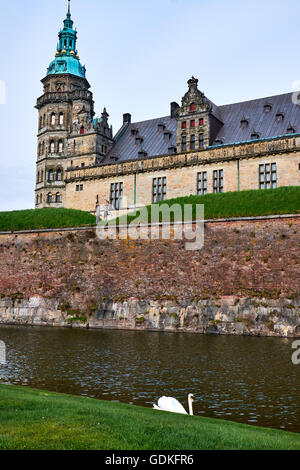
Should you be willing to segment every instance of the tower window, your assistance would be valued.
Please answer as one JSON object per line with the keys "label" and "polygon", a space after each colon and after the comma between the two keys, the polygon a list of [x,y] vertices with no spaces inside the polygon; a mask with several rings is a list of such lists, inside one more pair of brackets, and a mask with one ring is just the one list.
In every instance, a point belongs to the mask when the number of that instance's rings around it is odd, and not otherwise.
{"label": "tower window", "polygon": [[58,169],[56,173],[56,180],[58,181],[62,181],[62,170],[60,169]]}
{"label": "tower window", "polygon": [[52,169],[50,169],[48,173],[48,181],[50,182],[54,181],[54,173]]}
{"label": "tower window", "polygon": [[163,178],[154,178],[153,181],[153,203],[154,203],[166,200],[167,196],[167,181],[166,177],[161,177]]}
{"label": "tower window", "polygon": [[196,106],[195,103],[192,103],[190,106],[190,111],[195,111],[196,110]]}
{"label": "tower window", "polygon": [[207,172],[201,172],[197,174],[197,195],[203,195],[207,194]]}
{"label": "tower window", "polygon": [[190,149],[193,150],[195,149],[196,143],[196,139],[195,135],[191,135],[190,144]]}
{"label": "tower window", "polygon": [[54,113],[52,113],[51,116],[51,125],[53,125],[53,127],[56,123],[56,117]]}
{"label": "tower window", "polygon": [[60,140],[58,144],[58,152],[61,153],[63,152],[63,141]]}
{"label": "tower window", "polygon": [[277,167],[276,163],[271,163],[273,164],[263,164],[259,166],[259,187],[261,190],[266,189],[276,188],[277,186]]}
{"label": "tower window", "polygon": [[186,151],[187,149],[187,140],[186,136],[183,136],[182,139],[182,151]]}
{"label": "tower window", "polygon": [[204,148],[204,135],[202,132],[199,136],[199,147],[200,149]]}
{"label": "tower window", "polygon": [[50,152],[51,154],[55,153],[55,143],[56,142],[52,141],[50,143]]}
{"label": "tower window", "polygon": [[121,209],[122,205],[123,191],[123,183],[113,183],[111,184],[110,195],[110,203],[115,210],[117,210]]}
{"label": "tower window", "polygon": [[213,173],[213,187],[214,193],[223,193],[224,188],[223,187],[224,174],[223,170],[215,170]]}
{"label": "tower window", "polygon": [[59,124],[62,125],[64,124],[64,117],[63,113],[60,113],[59,118]]}

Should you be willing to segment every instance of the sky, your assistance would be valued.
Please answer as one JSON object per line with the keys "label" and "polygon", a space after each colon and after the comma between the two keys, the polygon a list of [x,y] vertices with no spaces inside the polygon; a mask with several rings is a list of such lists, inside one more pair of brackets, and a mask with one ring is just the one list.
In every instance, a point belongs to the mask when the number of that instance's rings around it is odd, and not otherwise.
{"label": "sky", "polygon": [[[78,31],[78,49],[82,65],[86,65],[88,78],[94,97],[96,114],[100,115],[105,105],[115,134],[121,125],[123,113],[131,113],[134,122],[168,115],[171,101],[179,102],[187,90],[187,80],[193,75],[199,79],[199,87],[210,100],[220,105],[284,93],[292,91],[293,83],[300,80],[300,55],[299,0],[174,0],[72,0],[72,18]],[[42,93],[41,79],[46,75],[47,67],[54,58],[59,32],[67,11],[67,0],[0,0],[0,134],[1,140],[0,163],[0,211],[34,208],[35,167],[37,146],[38,111],[34,108],[37,99]]]}

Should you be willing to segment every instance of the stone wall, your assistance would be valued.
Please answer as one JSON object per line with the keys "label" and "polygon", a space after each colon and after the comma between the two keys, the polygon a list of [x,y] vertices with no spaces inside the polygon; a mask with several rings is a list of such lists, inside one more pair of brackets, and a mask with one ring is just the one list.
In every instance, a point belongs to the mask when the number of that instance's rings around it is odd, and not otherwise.
{"label": "stone wall", "polygon": [[205,247],[200,251],[185,251],[185,241],[166,241],[98,240],[94,231],[80,231],[0,235],[0,322],[5,323],[28,324],[51,324],[61,326],[97,327],[239,334],[294,336],[300,336],[299,235],[300,217],[285,219],[225,222],[214,222],[205,224]]}

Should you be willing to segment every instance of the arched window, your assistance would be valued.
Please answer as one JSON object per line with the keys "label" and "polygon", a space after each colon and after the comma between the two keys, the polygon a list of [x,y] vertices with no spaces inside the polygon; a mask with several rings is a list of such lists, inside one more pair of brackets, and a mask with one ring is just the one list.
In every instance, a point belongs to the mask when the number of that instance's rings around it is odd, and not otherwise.
{"label": "arched window", "polygon": [[48,204],[52,203],[52,194],[50,193],[48,193],[47,198],[47,202]]}
{"label": "arched window", "polygon": [[36,205],[40,204],[39,203],[39,195],[37,195],[36,198]]}
{"label": "arched window", "polygon": [[76,142],[74,139],[73,146],[73,153],[76,153]]}
{"label": "arched window", "polygon": [[43,118],[44,117],[40,116],[39,124],[39,128],[41,129],[43,124]]}
{"label": "arched window", "polygon": [[64,116],[62,112],[59,114],[59,124],[62,125],[64,124]]}
{"label": "arched window", "polygon": [[56,195],[55,202],[57,203],[61,203],[61,197],[60,193],[57,193]]}
{"label": "arched window", "polygon": [[63,142],[61,139],[58,144],[58,153],[62,153],[63,151]]}
{"label": "arched window", "polygon": [[43,126],[45,126],[46,122],[46,116],[44,113],[43,118]]}
{"label": "arched window", "polygon": [[41,156],[42,154],[42,145],[43,144],[39,143],[38,150],[38,155]]}
{"label": "arched window", "polygon": [[42,169],[41,174],[41,182],[45,181],[44,180],[44,172]]}
{"label": "arched window", "polygon": [[42,204],[43,198],[42,193],[40,196],[40,204]]}
{"label": "arched window", "polygon": [[48,173],[48,180],[49,182],[54,181],[54,173],[52,169],[50,169]]}
{"label": "arched window", "polygon": [[80,130],[80,134],[84,134],[85,133],[85,129],[83,125]]}
{"label": "arched window", "polygon": [[43,141],[42,146],[42,156],[44,154],[45,148],[45,141]]}
{"label": "arched window", "polygon": [[51,154],[55,153],[55,143],[56,142],[52,141],[50,143],[50,152]]}
{"label": "arched window", "polygon": [[37,175],[37,183],[41,182],[40,181],[40,172],[38,172]]}
{"label": "arched window", "polygon": [[53,127],[56,123],[56,118],[55,113],[52,113],[51,116],[51,125],[53,125]]}
{"label": "arched window", "polygon": [[56,173],[56,180],[58,181],[62,181],[62,170],[60,169],[58,169]]}

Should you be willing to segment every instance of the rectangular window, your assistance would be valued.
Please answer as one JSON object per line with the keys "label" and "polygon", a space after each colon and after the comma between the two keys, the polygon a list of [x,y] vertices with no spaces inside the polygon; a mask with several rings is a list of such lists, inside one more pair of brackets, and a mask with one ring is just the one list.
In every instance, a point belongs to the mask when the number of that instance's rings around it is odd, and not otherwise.
{"label": "rectangular window", "polygon": [[259,166],[259,188],[262,189],[266,189],[277,188],[277,167],[276,163],[271,163],[273,164],[263,164]]}
{"label": "rectangular window", "polygon": [[167,181],[166,177],[161,177],[163,178],[154,178],[153,181],[153,203],[166,200],[167,196]]}
{"label": "rectangular window", "polygon": [[195,127],[195,120],[191,120],[190,124],[191,128]]}
{"label": "rectangular window", "polygon": [[214,193],[223,193],[224,189],[224,184],[223,186],[224,180],[224,174],[223,170],[215,170],[213,173],[213,187]]}
{"label": "rectangular window", "polygon": [[182,139],[182,151],[186,151],[187,149],[187,140],[186,136],[183,136]]}
{"label": "rectangular window", "polygon": [[203,195],[207,194],[207,172],[201,172],[197,174],[197,195]]}
{"label": "rectangular window", "polygon": [[110,203],[112,207],[116,210],[120,210],[122,206],[123,190],[123,183],[113,183],[111,184],[110,197]]}
{"label": "rectangular window", "polygon": [[183,123],[182,121],[182,129],[186,129],[187,128],[187,124],[185,120]]}
{"label": "rectangular window", "polygon": [[195,149],[196,145],[196,139],[195,135],[191,135],[190,145],[190,149],[193,150]]}
{"label": "rectangular window", "polygon": [[204,134],[201,133],[199,136],[199,147],[200,149],[204,148]]}
{"label": "rectangular window", "polygon": [[199,124],[201,127],[204,123],[204,120],[205,119],[201,118],[199,120]]}

